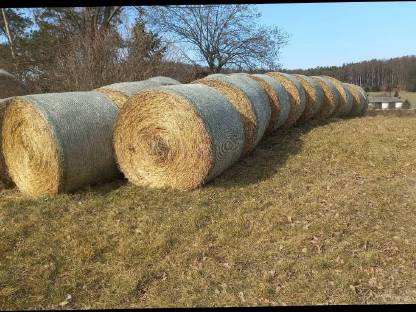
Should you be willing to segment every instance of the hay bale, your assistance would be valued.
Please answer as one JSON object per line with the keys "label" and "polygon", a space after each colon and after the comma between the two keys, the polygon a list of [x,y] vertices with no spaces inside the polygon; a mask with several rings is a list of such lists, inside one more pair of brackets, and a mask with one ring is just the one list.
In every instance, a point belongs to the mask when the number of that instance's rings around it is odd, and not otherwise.
{"label": "hay bale", "polygon": [[352,97],[353,103],[351,111],[349,115],[352,116],[359,116],[361,115],[366,101],[365,98],[361,92],[356,88],[358,86],[351,84],[347,83],[343,83],[344,87],[346,87],[350,93]]}
{"label": "hay bale", "polygon": [[[2,144],[1,138],[0,140],[0,180],[3,186],[5,187],[9,187],[13,186],[13,183],[8,173],[7,167],[4,158]],[[8,98],[0,100],[0,129],[2,129],[3,122],[4,118],[4,114],[9,102],[11,98]]]}
{"label": "hay bale", "polygon": [[5,112],[2,135],[3,150],[6,164],[13,181],[22,192],[33,196],[37,196],[71,191],[86,185],[112,180],[119,175],[115,161],[112,145],[112,129],[118,110],[111,100],[102,93],[92,91],[90,92],[75,92],[29,95],[12,98]]}
{"label": "hay bale", "polygon": [[270,120],[269,125],[266,130],[266,133],[270,133],[281,127],[286,121],[289,115],[290,107],[289,95],[280,82],[274,79],[267,75],[261,74],[254,74],[250,76],[257,81],[263,88],[269,96],[269,101],[271,105],[271,116]]}
{"label": "hay bale", "polygon": [[182,84],[184,85],[165,86],[155,89],[142,91],[129,99],[118,115],[114,130],[114,148],[117,160],[121,170],[130,181],[135,184],[159,188],[164,187],[185,190],[193,189],[207,182],[217,176],[240,158],[244,145],[244,126],[239,113],[229,101],[219,92],[214,88],[201,84]]}
{"label": "hay bale", "polygon": [[266,129],[269,124],[271,112],[269,101],[267,94],[259,84],[255,80],[244,75],[230,75],[214,74],[191,83],[200,83],[214,88],[227,97],[227,98],[240,114],[243,121],[244,126],[245,142],[243,152],[243,156],[252,151],[264,135]]}
{"label": "hay bale", "polygon": [[160,86],[169,85],[173,85],[180,84],[182,83],[172,78],[163,76],[154,76],[156,77],[149,78],[148,81],[153,81],[159,83]]}
{"label": "hay bale", "polygon": [[368,96],[364,89],[357,85],[354,85],[357,90],[361,93],[364,98],[363,108],[361,112],[361,115],[365,115],[367,113],[368,109]]}
{"label": "hay bale", "polygon": [[[101,87],[95,90],[96,91],[103,93],[112,99],[115,104],[120,108],[121,108],[128,99],[128,98],[145,89],[154,88],[158,87],[162,85],[163,79],[161,81],[153,80],[149,80],[130,82],[126,82],[116,83],[109,85]],[[161,77],[164,78],[169,78],[167,77]]]}
{"label": "hay bale", "polygon": [[324,99],[324,95],[322,87],[313,79],[307,76],[298,74],[293,74],[299,81],[302,85],[305,91],[307,99],[305,109],[302,115],[299,117],[298,122],[304,122],[310,119],[318,113],[322,109]]}
{"label": "hay bale", "polygon": [[337,110],[334,114],[336,116],[341,116],[339,117],[347,116],[350,114],[352,107],[352,102],[353,102],[351,94],[348,91],[344,86],[342,82],[335,78],[328,76],[322,76],[325,78],[329,79],[334,84],[337,89],[338,93],[339,91],[340,99],[339,106]]}
{"label": "hay bale", "polygon": [[12,75],[6,71],[2,69],[0,69],[0,99],[9,98],[7,97],[22,95],[26,94],[26,90],[23,84],[20,82]]}
{"label": "hay bale", "polygon": [[322,120],[326,119],[334,115],[334,113],[337,109],[339,105],[339,98],[340,96],[334,84],[329,80],[323,77],[319,76],[311,76],[311,78],[315,80],[321,87],[323,91],[324,95],[324,99],[323,104],[321,109],[314,117],[314,118]]}
{"label": "hay bale", "polygon": [[306,96],[305,91],[302,86],[300,82],[292,75],[287,74],[278,72],[269,72],[265,74],[275,79],[281,83],[289,95],[290,107],[289,115],[286,121],[282,127],[287,128],[295,124],[304,111],[306,104]]}

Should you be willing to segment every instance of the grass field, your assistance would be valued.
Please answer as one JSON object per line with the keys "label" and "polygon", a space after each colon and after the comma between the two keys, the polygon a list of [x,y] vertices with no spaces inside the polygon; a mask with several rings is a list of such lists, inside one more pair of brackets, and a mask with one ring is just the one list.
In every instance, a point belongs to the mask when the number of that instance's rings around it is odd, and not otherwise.
{"label": "grass field", "polygon": [[[411,108],[416,108],[416,92],[400,91],[399,90],[399,95],[400,97],[403,101],[407,99],[410,103],[411,104]],[[368,95],[371,96],[390,96],[390,93],[388,92],[368,92]],[[391,96],[393,96],[395,92],[391,92]]]}
{"label": "grass field", "polygon": [[73,194],[35,200],[24,198],[16,190],[3,190],[0,195],[0,310],[9,309],[212,306],[293,305],[367,303],[416,303],[416,118],[382,117],[377,116],[334,121],[324,124],[316,124],[285,130],[263,140],[253,153],[205,187],[191,192],[144,189],[121,181],[82,190]]}

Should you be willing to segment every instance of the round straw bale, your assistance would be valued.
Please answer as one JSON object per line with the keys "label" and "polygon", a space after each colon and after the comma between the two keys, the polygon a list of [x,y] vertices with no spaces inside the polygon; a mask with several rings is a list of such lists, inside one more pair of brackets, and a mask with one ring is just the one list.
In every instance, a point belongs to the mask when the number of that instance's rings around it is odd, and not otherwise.
{"label": "round straw bale", "polygon": [[2,69],[0,69],[0,99],[9,98],[7,97],[22,95],[26,93],[26,90],[22,83],[21,83],[12,75],[6,71]]}
{"label": "round straw bale", "polygon": [[128,98],[145,89],[151,88],[155,88],[161,86],[162,84],[156,81],[144,80],[145,81],[127,82],[115,83],[110,85],[104,86],[100,88],[95,90],[96,91],[103,93],[112,99],[115,104],[120,108],[124,105]]}
{"label": "round straw bale", "polygon": [[114,130],[113,140],[116,157],[121,170],[130,181],[135,184],[159,188],[166,187],[184,190],[194,189],[214,178],[239,159],[244,148],[244,126],[239,113],[229,101],[217,90],[208,86],[200,84],[182,84],[184,85],[165,86],[155,89],[142,91],[129,99],[118,115]]}
{"label": "round straw bale", "polygon": [[340,95],[335,86],[330,80],[325,78],[321,76],[311,76],[311,78],[315,80],[321,87],[324,93],[324,98],[323,105],[321,109],[314,117],[314,118],[322,120],[326,119],[334,115],[339,105],[339,99]]}
{"label": "round straw bale", "polygon": [[18,188],[24,193],[34,196],[47,195],[70,191],[83,186],[111,180],[119,175],[115,161],[112,145],[112,129],[118,109],[108,97],[98,92],[75,92],[44,94],[39,94],[15,97],[10,102],[5,113],[2,132],[2,142],[5,161],[12,179]]}
{"label": "round straw bale", "polygon": [[[12,186],[13,184],[11,179],[8,173],[7,167],[5,162],[3,153],[2,142],[0,138],[0,180],[3,186],[8,187]],[[6,98],[8,99],[4,99],[0,100],[0,129],[2,128],[4,117],[5,111],[11,99],[12,98]]]}
{"label": "round straw bale", "polygon": [[274,131],[283,125],[286,121],[288,117],[290,109],[290,105],[289,96],[287,92],[279,81],[270,77],[270,76],[263,74],[254,74],[250,76],[257,81],[264,89],[267,93],[269,97],[269,101],[271,105],[271,117],[269,125],[266,130],[266,134]]}
{"label": "round straw bale", "polygon": [[363,108],[361,114],[361,115],[365,115],[367,113],[368,107],[368,96],[364,89],[357,85],[354,85],[357,90],[361,93],[364,99]]}
{"label": "round straw bale", "polygon": [[180,84],[182,83],[172,78],[163,76],[157,76],[147,79],[150,81],[154,81],[158,83],[162,86],[167,85],[173,85]]}
{"label": "round straw bale", "polygon": [[364,106],[365,100],[364,96],[361,93],[356,87],[355,85],[347,83],[343,83],[344,87],[346,87],[350,93],[352,97],[353,103],[351,111],[349,115],[352,116],[360,116],[362,112]]}
{"label": "round straw bale", "polygon": [[199,83],[210,86],[216,89],[225,96],[240,113],[243,120],[245,138],[245,142],[242,156],[246,155],[254,149],[263,136],[270,120],[271,111],[269,101],[267,94],[263,89],[260,84],[253,79],[242,75],[230,75],[214,74],[191,83]]}
{"label": "round straw bale", "polygon": [[283,86],[287,92],[289,96],[289,100],[291,105],[288,118],[287,119],[282,128],[287,128],[295,124],[304,111],[306,104],[306,96],[305,91],[302,86],[300,82],[292,75],[287,74],[279,72],[268,72],[266,74],[280,82]]}
{"label": "round straw bale", "polygon": [[338,109],[335,113],[336,116],[347,116],[350,112],[352,108],[352,97],[348,91],[344,86],[342,82],[335,78],[328,76],[322,76],[325,78],[329,79],[335,86],[340,95],[340,102]]}
{"label": "round straw bale", "polygon": [[307,76],[298,74],[293,74],[299,81],[302,85],[305,91],[307,99],[305,109],[303,113],[298,120],[298,122],[304,122],[310,119],[318,113],[321,109],[323,105],[324,98],[324,94],[321,85],[313,79]]}

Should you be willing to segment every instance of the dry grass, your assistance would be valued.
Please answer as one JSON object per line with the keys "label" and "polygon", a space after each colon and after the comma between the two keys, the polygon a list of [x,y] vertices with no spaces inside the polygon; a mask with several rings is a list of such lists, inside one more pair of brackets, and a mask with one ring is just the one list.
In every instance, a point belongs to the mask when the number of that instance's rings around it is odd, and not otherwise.
{"label": "dry grass", "polygon": [[338,120],[314,127],[310,125],[278,131],[261,142],[254,152],[207,186],[191,192],[143,189],[121,181],[48,199],[29,200],[10,190],[1,192],[0,209],[0,309],[147,307],[188,306],[289,305],[348,303],[416,303],[416,247],[413,240],[416,235],[416,119],[408,117],[366,117]]}

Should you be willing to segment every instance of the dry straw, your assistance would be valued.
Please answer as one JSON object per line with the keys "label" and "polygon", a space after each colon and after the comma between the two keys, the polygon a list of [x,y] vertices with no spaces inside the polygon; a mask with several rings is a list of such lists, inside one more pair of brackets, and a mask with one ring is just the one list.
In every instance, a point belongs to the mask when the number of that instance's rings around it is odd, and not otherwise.
{"label": "dry straw", "polygon": [[0,69],[0,99],[9,98],[7,97],[22,95],[26,93],[25,87],[12,75],[6,71],[2,69]]}
{"label": "dry straw", "polygon": [[254,74],[250,76],[257,81],[263,88],[267,93],[269,97],[269,101],[271,105],[271,116],[270,120],[269,125],[266,130],[266,133],[270,133],[281,127],[286,121],[289,115],[290,107],[289,95],[280,82],[274,79],[267,75],[261,74]]}
{"label": "dry straw", "polygon": [[142,91],[129,99],[118,115],[114,130],[114,148],[117,160],[121,170],[130,181],[135,184],[159,188],[167,187],[184,190],[194,189],[214,178],[239,159],[243,150],[244,142],[244,132],[243,123],[239,113],[229,101],[217,90],[208,86],[199,84],[166,86],[155,89]]}
{"label": "dry straw", "polygon": [[326,119],[332,116],[337,109],[339,102],[339,98],[340,96],[334,84],[329,80],[323,77],[319,76],[312,76],[311,78],[315,80],[321,87],[323,91],[324,95],[324,99],[323,104],[321,109],[314,117],[314,118],[322,120]]}
{"label": "dry straw", "polygon": [[5,161],[12,179],[21,191],[32,196],[49,195],[73,190],[83,186],[111,180],[119,175],[115,162],[112,145],[112,129],[118,109],[108,97],[98,92],[75,92],[31,95],[12,98],[5,112],[2,135],[2,141]]}
{"label": "dry straw", "polygon": [[243,121],[244,127],[245,142],[242,156],[246,155],[254,149],[263,136],[270,120],[271,112],[269,100],[267,94],[261,86],[255,80],[244,75],[230,75],[214,74],[191,83],[200,83],[214,88],[224,95],[239,112]]}
{"label": "dry straw", "polygon": [[334,112],[334,116],[338,116],[340,117],[347,116],[350,114],[352,107],[352,97],[348,90],[344,87],[343,83],[337,79],[329,76],[322,76],[325,78],[330,80],[335,86],[340,95],[340,99],[339,106],[336,112]]}
{"label": "dry straw", "polygon": [[352,84],[347,83],[343,83],[344,87],[346,87],[350,93],[352,97],[353,103],[351,111],[349,115],[352,116],[360,116],[362,113],[365,103],[365,98],[357,88],[357,86]]}
{"label": "dry straw", "polygon": [[289,115],[283,127],[287,128],[295,124],[305,109],[306,103],[306,96],[305,91],[302,86],[300,82],[292,75],[287,74],[278,72],[270,72],[266,74],[280,82],[288,93],[291,106],[290,109]]}
{"label": "dry straw", "polygon": [[[0,180],[3,185],[4,186],[8,187],[13,185],[12,181],[8,173],[7,167],[5,163],[3,152],[2,143],[0,139]],[[0,100],[0,129],[2,128],[4,117],[5,111],[7,107],[10,100],[10,98]]]}
{"label": "dry straw", "polygon": [[298,120],[298,122],[304,122],[310,119],[318,113],[321,109],[323,105],[324,99],[324,93],[321,86],[313,79],[304,75],[294,74],[294,75],[299,81],[302,85],[305,91],[307,99],[305,109],[303,113]]}
{"label": "dry straw", "polygon": [[104,86],[96,90],[97,91],[105,94],[112,99],[115,104],[120,108],[124,105],[128,98],[143,90],[151,88],[155,88],[164,85],[170,85],[177,84],[181,83],[169,77],[157,76],[143,81],[129,82],[125,82],[115,83],[110,85]]}
{"label": "dry straw", "polygon": [[356,89],[361,93],[364,98],[364,103],[363,108],[361,114],[361,115],[365,115],[367,113],[368,107],[368,96],[364,89],[357,85],[354,85]]}

